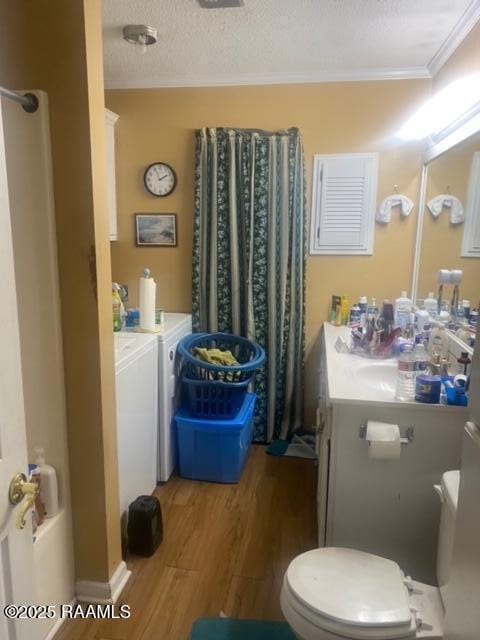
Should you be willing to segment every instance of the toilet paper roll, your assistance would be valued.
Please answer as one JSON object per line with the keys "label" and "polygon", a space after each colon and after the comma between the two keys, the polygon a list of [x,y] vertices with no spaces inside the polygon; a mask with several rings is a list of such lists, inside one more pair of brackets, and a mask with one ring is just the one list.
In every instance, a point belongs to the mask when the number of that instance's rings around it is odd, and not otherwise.
{"label": "toilet paper roll", "polygon": [[156,296],[156,284],[153,278],[149,277],[149,273],[146,277],[141,277],[139,283],[140,328],[147,331],[154,331],[156,323],[155,320]]}
{"label": "toilet paper roll", "polygon": [[377,460],[396,460],[400,458],[401,451],[400,430],[398,425],[394,424],[368,420],[366,438],[369,444],[369,458]]}

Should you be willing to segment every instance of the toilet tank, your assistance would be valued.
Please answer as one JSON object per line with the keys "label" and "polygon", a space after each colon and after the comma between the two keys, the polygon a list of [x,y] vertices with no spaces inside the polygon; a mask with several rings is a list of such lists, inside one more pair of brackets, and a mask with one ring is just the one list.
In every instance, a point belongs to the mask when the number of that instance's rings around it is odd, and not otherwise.
{"label": "toilet tank", "polygon": [[454,540],[455,527],[458,499],[460,476],[460,471],[449,471],[443,474],[440,486],[436,485],[435,488],[441,497],[442,503],[437,554],[437,577],[443,602],[445,602],[445,590],[449,580]]}

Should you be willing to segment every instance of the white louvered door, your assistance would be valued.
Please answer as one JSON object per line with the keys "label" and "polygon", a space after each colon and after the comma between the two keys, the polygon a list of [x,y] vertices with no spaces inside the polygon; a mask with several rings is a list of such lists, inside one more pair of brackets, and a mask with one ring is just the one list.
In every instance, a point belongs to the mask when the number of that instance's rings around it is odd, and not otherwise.
{"label": "white louvered door", "polygon": [[373,251],[373,241],[378,169],[378,155],[372,154],[317,155],[314,159],[314,168],[312,201],[311,254],[330,255],[370,255]]}
{"label": "white louvered door", "polygon": [[470,172],[468,190],[466,209],[465,213],[466,217],[464,226],[461,256],[466,257],[480,258],[480,152],[475,152],[473,156]]}

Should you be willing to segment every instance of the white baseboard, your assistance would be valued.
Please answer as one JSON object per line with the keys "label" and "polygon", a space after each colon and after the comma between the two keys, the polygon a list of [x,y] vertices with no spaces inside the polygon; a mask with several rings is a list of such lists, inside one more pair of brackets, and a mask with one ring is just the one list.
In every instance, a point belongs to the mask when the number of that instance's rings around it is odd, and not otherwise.
{"label": "white baseboard", "polygon": [[122,561],[117,568],[113,575],[108,582],[100,582],[81,580],[76,581],[76,598],[79,602],[83,602],[101,604],[115,604],[124,588],[131,574],[127,567],[126,563]]}
{"label": "white baseboard", "polygon": [[[43,639],[44,640],[53,640],[55,636],[58,632],[65,621],[66,618],[62,618],[58,617],[53,626],[50,629],[47,634]],[[68,603],[70,606],[74,606],[76,602],[76,598],[74,598]]]}

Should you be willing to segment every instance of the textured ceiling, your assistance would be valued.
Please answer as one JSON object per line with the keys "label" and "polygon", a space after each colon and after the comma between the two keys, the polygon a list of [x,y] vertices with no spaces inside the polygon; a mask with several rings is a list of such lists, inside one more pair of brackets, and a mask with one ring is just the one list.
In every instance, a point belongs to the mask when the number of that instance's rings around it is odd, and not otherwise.
{"label": "textured ceiling", "polygon": [[[420,77],[429,75],[427,66],[454,28],[469,4],[469,0],[244,0],[244,7],[229,9],[201,9],[196,0],[103,0],[105,74],[106,86],[110,88],[128,88],[286,82],[311,82],[332,79],[365,79],[377,77]],[[128,23],[152,25],[158,29],[158,43],[150,47],[144,56],[137,55],[135,47],[122,40],[122,27]]]}

